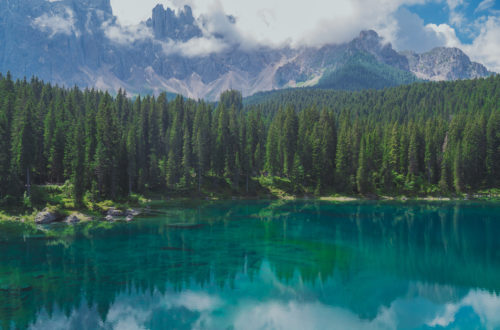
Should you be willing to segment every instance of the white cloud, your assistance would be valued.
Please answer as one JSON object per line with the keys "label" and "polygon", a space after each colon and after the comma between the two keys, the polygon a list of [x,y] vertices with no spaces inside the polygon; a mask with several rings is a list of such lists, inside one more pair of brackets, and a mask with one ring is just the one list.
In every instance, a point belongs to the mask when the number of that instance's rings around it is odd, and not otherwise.
{"label": "white cloud", "polygon": [[32,23],[33,26],[43,31],[50,33],[51,38],[57,34],[61,34],[70,35],[74,33],[78,34],[78,32],[75,28],[74,24],[75,24],[74,14],[72,10],[66,7],[61,13],[55,14],[50,14],[45,13],[42,15],[34,19]]}
{"label": "white cloud", "polygon": [[148,28],[145,24],[141,23],[134,25],[128,25],[124,26],[115,23],[111,21],[106,21],[102,26],[106,37],[111,40],[117,43],[124,45],[132,44],[136,41],[151,38],[154,36],[150,28]]}
{"label": "white cloud", "polygon": [[435,47],[444,45],[448,38],[436,32],[439,28],[424,24],[424,21],[417,15],[404,8],[400,8],[395,15],[396,23],[395,34],[389,38],[394,41],[393,46],[399,50],[412,50],[418,52],[423,52],[428,51]]}
{"label": "white cloud", "polygon": [[484,11],[491,8],[495,4],[495,0],[483,0],[477,7],[475,10],[476,13],[482,11]]}
{"label": "white cloud", "polygon": [[447,24],[442,24],[438,25],[434,24],[428,24],[425,28],[432,30],[435,34],[435,36],[441,40],[442,46],[449,47],[460,47],[461,44],[457,36],[454,28]]}
{"label": "white cloud", "polygon": [[[327,43],[337,43],[349,41],[363,29],[374,29],[399,50],[414,50],[420,52],[439,46],[460,47],[474,60],[484,64],[491,70],[500,71],[500,44],[497,39],[500,34],[499,14],[494,14],[491,8],[493,0],[483,0],[475,10],[489,10],[490,16],[484,16],[471,23],[464,15],[464,11],[470,4],[463,0],[382,0],[377,2],[364,0],[339,0],[333,1],[317,0],[299,1],[279,0],[260,0],[246,1],[224,0],[145,0],[141,1],[127,0],[111,0],[113,9],[123,26],[130,24],[135,25],[151,16],[151,10],[158,2],[177,10],[186,4],[192,5],[195,16],[203,27],[203,36],[187,42],[167,42],[163,47],[166,53],[178,53],[191,57],[225,50],[238,43],[247,48],[257,45],[281,46],[286,43],[296,47],[304,45],[317,46]],[[449,11],[449,22],[441,24],[425,24],[421,18],[404,7],[428,2],[445,3]],[[112,29],[106,33],[109,37],[126,42],[137,39],[138,31],[125,31]],[[459,28],[474,40],[468,44],[463,44],[457,36],[455,28]],[[232,24],[226,17],[227,13],[236,17],[236,23]],[[219,34],[224,35],[224,40],[212,37]]]}
{"label": "white cloud", "polygon": [[450,10],[454,10],[458,7],[463,5],[464,4],[464,0],[446,0],[447,3]]}
{"label": "white cloud", "polygon": [[482,27],[479,34],[471,44],[466,44],[460,46],[475,60],[486,65],[490,69],[500,73],[500,17],[490,16]]}
{"label": "white cloud", "polygon": [[209,55],[213,53],[218,53],[228,49],[229,45],[220,39],[215,38],[211,37],[201,37],[199,38],[193,38],[185,42],[169,40],[168,42],[159,42],[162,46],[163,52],[167,55],[173,54],[177,54],[189,57],[205,56]]}
{"label": "white cloud", "polygon": [[237,20],[235,28],[230,31],[226,31],[247,42],[271,45],[281,45],[286,42],[295,45],[320,45],[326,42],[341,42],[349,40],[358,34],[360,30],[372,28],[381,31],[386,29],[391,16],[400,6],[424,3],[432,0],[385,0],[374,2],[363,0],[338,0],[334,1],[316,0],[310,0],[303,2],[284,0],[261,0],[245,1],[223,0],[193,0],[189,1],[147,0],[139,2],[131,0],[112,0],[111,2],[115,13],[124,24],[136,23],[151,16],[151,10],[157,2],[173,8],[178,8],[186,3],[192,5],[195,16],[211,16],[223,14],[229,14],[235,16]]}
{"label": "white cloud", "polygon": [[457,47],[463,50],[466,54],[470,56],[472,60],[484,64],[488,69],[496,72],[500,72],[500,45],[499,41],[500,31],[500,17],[489,16],[484,24],[482,24],[478,35],[471,43],[467,44],[462,43],[457,36],[454,28],[446,24],[437,25],[433,24],[429,24],[428,27],[432,28],[436,34],[444,41],[443,45],[449,47]]}

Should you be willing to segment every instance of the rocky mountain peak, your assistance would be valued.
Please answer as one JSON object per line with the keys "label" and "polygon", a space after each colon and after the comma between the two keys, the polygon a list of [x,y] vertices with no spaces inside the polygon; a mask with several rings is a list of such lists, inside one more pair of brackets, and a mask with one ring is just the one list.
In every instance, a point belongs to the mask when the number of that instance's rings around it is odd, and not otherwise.
{"label": "rocky mountain peak", "polygon": [[[239,89],[246,96],[256,92],[287,87],[319,86],[326,81],[332,86],[335,81],[362,81],[363,88],[376,88],[404,83],[400,78],[394,76],[394,69],[402,76],[410,75],[429,80],[449,80],[482,77],[490,74],[484,66],[473,62],[459,49],[437,48],[425,54],[399,53],[373,30],[362,31],[357,38],[348,43],[323,45],[320,49],[312,47],[292,48],[271,48],[267,47],[241,48],[234,46],[207,53],[190,53],[193,47],[185,48],[183,42],[203,36],[202,29],[205,17],[195,18],[189,5],[175,11],[158,4],[152,11],[152,17],[138,26],[121,26],[113,15],[110,0],[0,0],[0,73],[10,71],[15,78],[35,75],[44,80],[67,86],[75,85],[113,91],[125,89],[129,94],[171,92],[195,98],[217,99],[220,93],[229,88]],[[223,35],[215,34],[211,37],[223,39]],[[228,17],[229,22],[235,23],[234,17]],[[386,82],[377,85],[381,79]]]}
{"label": "rocky mountain peak", "polygon": [[373,55],[378,61],[395,67],[402,70],[409,70],[408,60],[405,57],[394,50],[390,42],[385,42],[383,38],[378,35],[378,33],[373,30],[366,30],[360,32],[359,36],[353,40],[347,46],[354,51],[361,51]]}
{"label": "rocky mountain peak", "polygon": [[112,13],[112,9],[111,5],[110,0],[81,0],[77,1],[71,1],[71,2],[79,7],[87,9],[98,9],[103,11],[107,13]]}
{"label": "rocky mountain peak", "polygon": [[381,43],[383,39],[379,36],[377,32],[373,30],[364,30],[360,32],[358,37],[355,40],[363,41],[368,43],[377,44]]}
{"label": "rocky mountain peak", "polygon": [[200,37],[202,33],[193,15],[191,7],[186,5],[184,8],[177,13],[169,8],[165,9],[163,5],[159,4],[153,9],[151,18],[147,22],[147,26],[152,28],[155,38],[161,40],[166,40],[168,39],[186,41],[195,37]]}
{"label": "rocky mountain peak", "polygon": [[461,50],[457,48],[437,47],[428,52],[422,54],[410,53],[405,54],[409,61],[411,71],[418,77],[422,79],[438,81],[443,80],[451,80],[477,78],[487,76],[491,74],[483,65],[471,61],[469,57]]}

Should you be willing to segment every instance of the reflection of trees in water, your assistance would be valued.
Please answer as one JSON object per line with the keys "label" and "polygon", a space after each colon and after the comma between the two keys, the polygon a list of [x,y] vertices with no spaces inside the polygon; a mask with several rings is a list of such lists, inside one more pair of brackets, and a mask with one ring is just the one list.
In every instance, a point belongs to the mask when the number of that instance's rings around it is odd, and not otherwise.
{"label": "reflection of trees in water", "polygon": [[[121,224],[105,229],[88,229],[92,224],[77,226],[69,238],[65,233],[54,234],[58,239],[41,237],[11,240],[0,244],[0,326],[7,329],[9,324],[24,328],[33,322],[37,314],[44,308],[50,316],[56,307],[69,314],[83,302],[96,307],[103,319],[119,294],[135,291],[146,293],[156,290],[163,294],[168,290],[180,291],[194,285],[205,287],[234,288],[238,274],[245,273],[251,278],[257,277],[264,259],[269,262],[274,273],[281,282],[291,283],[299,276],[300,280],[313,286],[332,280],[343,295],[318,297],[328,303],[346,305],[354,311],[358,308],[361,316],[370,317],[372,313],[364,314],[346,294],[372,296],[374,306],[366,309],[376,311],[381,304],[387,305],[408,289],[410,281],[470,288],[477,287],[496,292],[500,291],[498,241],[500,226],[488,206],[436,204],[401,205],[386,203],[338,204],[311,202],[254,202],[194,203],[190,205],[173,203],[152,218],[129,224]],[[386,291],[384,285],[393,286],[394,292],[377,295],[369,284],[359,285],[361,275],[367,281],[379,277],[397,279],[398,283],[381,283],[381,290]],[[5,233],[11,225],[4,224],[0,230]]]}

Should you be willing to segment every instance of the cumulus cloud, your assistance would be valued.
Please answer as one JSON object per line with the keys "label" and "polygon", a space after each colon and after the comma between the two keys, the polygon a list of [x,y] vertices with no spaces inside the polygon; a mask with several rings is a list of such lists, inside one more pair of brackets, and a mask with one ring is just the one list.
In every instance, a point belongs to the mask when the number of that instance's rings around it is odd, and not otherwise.
{"label": "cumulus cloud", "polygon": [[[164,51],[169,54],[176,53],[191,57],[224,51],[235,45],[245,48],[250,48],[260,45],[275,47],[289,45],[293,47],[310,46],[320,46],[326,43],[338,43],[350,41],[363,29],[374,29],[399,50],[427,51],[438,46],[460,47],[474,60],[485,64],[491,70],[500,71],[499,16],[492,11],[494,0],[483,0],[475,10],[484,13],[487,9],[488,14],[471,21],[464,14],[470,4],[462,0],[387,0],[375,2],[363,0],[339,0],[327,2],[323,0],[309,0],[305,2],[291,2],[287,0],[261,0],[245,1],[223,0],[144,0],[139,3],[131,0],[112,0],[112,5],[121,22],[134,22],[143,21],[151,16],[151,9],[158,2],[175,9],[182,8],[186,3],[193,7],[193,12],[203,32],[203,36],[187,42],[167,42],[163,44]],[[449,12],[449,21],[441,24],[425,24],[423,19],[408,9],[413,5],[425,4],[429,2],[445,3]],[[108,35],[125,42],[135,39],[137,32],[115,30],[108,31]],[[467,44],[462,43],[455,32],[459,27],[462,34],[466,33],[473,41]],[[227,15],[234,15],[235,21],[230,20]]]}
{"label": "cumulus cloud", "polygon": [[438,25],[432,24],[428,25],[435,33],[439,38],[443,39],[443,44],[448,47],[457,47],[461,49],[475,61],[483,64],[489,69],[496,72],[500,72],[500,43],[498,42],[500,34],[500,17],[491,16],[486,19],[485,24],[482,24],[478,35],[470,44],[462,43],[457,36],[454,28],[447,24],[442,24]]}
{"label": "cumulus cloud", "polygon": [[[129,0],[112,0],[113,9],[122,22],[136,22],[146,19],[151,16],[151,8],[159,2],[172,8],[178,8],[187,3],[192,6],[195,16],[210,18],[210,29],[223,31],[225,36],[230,36],[244,44],[279,46],[289,43],[293,46],[310,45],[319,45],[327,43],[348,41],[358,34],[361,29],[375,29],[379,31],[388,29],[388,19],[401,5],[411,5],[424,3],[428,0],[386,0],[376,3],[363,0],[338,0],[334,1],[314,0],[309,0],[305,2],[291,2],[287,0],[262,0],[244,1],[222,0],[192,0],[188,1],[178,0],[174,1],[164,0],[144,0],[139,3]],[[236,19],[236,24],[231,25],[224,19],[214,19],[232,14]]]}
{"label": "cumulus cloud", "polygon": [[447,38],[439,33],[436,32],[437,28],[435,29],[429,25],[425,25],[423,20],[417,15],[404,8],[400,8],[394,16],[397,23],[395,28],[394,35],[389,36],[390,39],[394,41],[393,46],[399,50],[412,50],[418,52],[423,52],[428,51],[435,47],[445,45]]}
{"label": "cumulus cloud", "polygon": [[[241,43],[242,40],[250,41],[253,37],[250,35],[243,35],[241,31],[238,28],[236,19],[232,16],[228,16],[221,2],[217,0],[207,11],[202,13],[198,19],[198,23],[205,37],[218,36],[223,37],[225,42],[232,45]],[[252,46],[256,43],[252,41]]]}
{"label": "cumulus cloud", "polygon": [[49,32],[51,38],[57,34],[61,34],[70,35],[74,33],[78,34],[78,31],[74,28],[75,20],[73,11],[69,8],[65,7],[61,13],[55,14],[51,14],[45,13],[38,17],[33,20],[32,25],[37,28],[45,32]]}
{"label": "cumulus cloud", "polygon": [[214,53],[218,53],[228,49],[229,45],[222,40],[217,38],[211,37],[201,37],[197,38],[193,38],[185,42],[179,41],[168,40],[167,42],[155,41],[161,44],[164,53],[167,55],[175,54],[190,57],[206,56]]}
{"label": "cumulus cloud", "polygon": [[118,23],[111,21],[106,21],[102,26],[106,37],[111,40],[119,44],[128,45],[134,43],[135,41],[148,39],[153,37],[153,34],[150,28],[149,28],[143,23],[138,24],[134,25],[126,25],[124,26]]}
{"label": "cumulus cloud", "polygon": [[500,31],[500,17],[489,17],[481,29],[479,34],[471,44],[465,44],[459,45],[475,60],[484,63],[487,67],[496,72],[500,72],[500,45],[499,41]]}

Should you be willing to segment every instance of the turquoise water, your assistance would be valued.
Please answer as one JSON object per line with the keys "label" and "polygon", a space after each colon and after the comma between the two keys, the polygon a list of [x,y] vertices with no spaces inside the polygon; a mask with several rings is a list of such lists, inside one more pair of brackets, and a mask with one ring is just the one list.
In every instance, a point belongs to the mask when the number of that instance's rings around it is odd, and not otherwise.
{"label": "turquoise water", "polygon": [[57,225],[35,228],[30,224],[0,223],[0,328],[71,329],[398,329],[491,329],[500,328],[500,205],[488,203],[387,203],[358,202],[341,204],[310,201],[226,201],[222,202],[173,202],[153,205],[152,214],[131,223],[92,223],[73,226]]}

